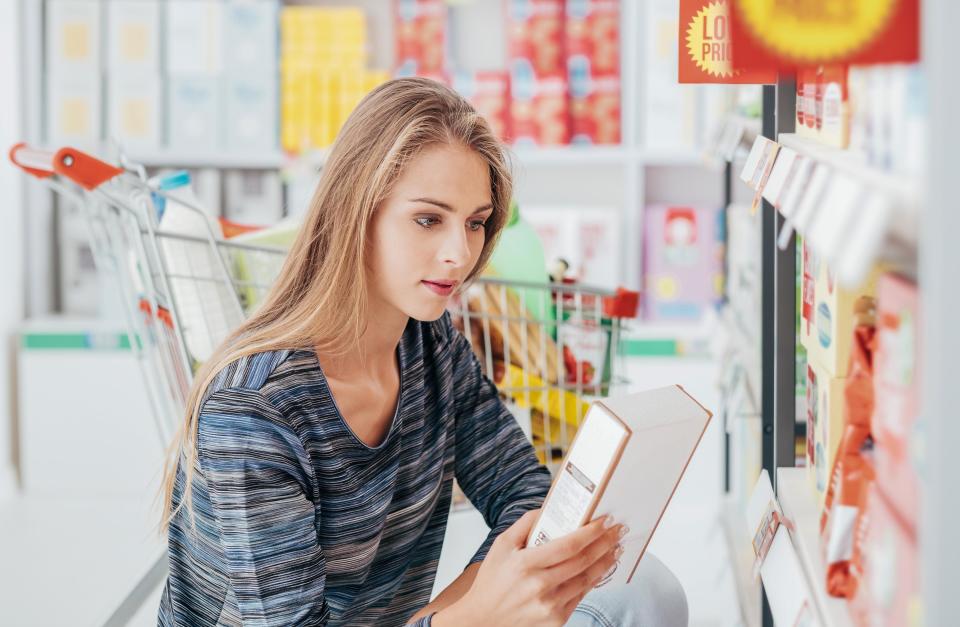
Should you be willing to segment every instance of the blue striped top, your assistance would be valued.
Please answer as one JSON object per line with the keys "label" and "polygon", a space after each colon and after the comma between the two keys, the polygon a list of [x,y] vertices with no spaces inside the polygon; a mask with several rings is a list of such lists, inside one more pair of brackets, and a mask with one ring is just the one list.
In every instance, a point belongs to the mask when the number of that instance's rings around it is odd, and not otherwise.
{"label": "blue striped top", "polygon": [[[169,532],[169,576],[161,599],[159,625],[401,625],[429,602],[446,526],[454,477],[492,529],[469,563],[483,560],[494,539],[529,509],[540,507],[551,479],[491,382],[483,376],[468,341],[452,326],[448,313],[431,324],[411,319],[399,343],[400,389],[396,412],[385,440],[376,448],[365,445],[342,419],[312,349],[264,352],[236,361],[221,372],[207,391],[199,417],[198,453],[193,484],[193,525],[185,508],[172,519]],[[173,504],[182,498],[185,476],[179,467]]]}

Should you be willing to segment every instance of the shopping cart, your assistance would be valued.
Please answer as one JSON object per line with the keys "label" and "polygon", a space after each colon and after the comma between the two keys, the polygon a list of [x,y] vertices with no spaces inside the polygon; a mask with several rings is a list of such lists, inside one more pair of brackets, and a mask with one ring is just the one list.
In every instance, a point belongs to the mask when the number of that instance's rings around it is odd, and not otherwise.
{"label": "shopping cart", "polygon": [[[203,208],[164,188],[161,182],[148,180],[142,167],[117,167],[69,147],[50,154],[20,145],[10,151],[11,160],[61,195],[80,204],[89,227],[93,254],[98,270],[115,275],[124,304],[129,337],[146,382],[159,438],[168,445],[183,415],[187,393],[196,369],[261,300],[282,266],[286,249],[224,238],[218,224]],[[528,283],[484,277],[450,303],[453,319],[473,346],[485,373],[494,381],[546,465],[555,466],[571,442],[592,398],[605,396],[623,382],[620,343],[622,321],[636,312],[637,294],[623,290],[612,292],[566,283]]]}

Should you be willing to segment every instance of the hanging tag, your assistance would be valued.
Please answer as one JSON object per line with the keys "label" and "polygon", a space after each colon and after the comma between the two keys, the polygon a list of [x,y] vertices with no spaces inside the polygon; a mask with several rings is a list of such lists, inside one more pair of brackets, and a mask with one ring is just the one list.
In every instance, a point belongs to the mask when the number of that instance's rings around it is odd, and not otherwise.
{"label": "hanging tag", "polygon": [[813,163],[809,181],[805,188],[800,190],[801,196],[796,209],[793,213],[793,221],[795,229],[802,235],[806,235],[808,229],[815,215],[819,211],[825,190],[831,178],[831,173],[829,169],[821,164]]}
{"label": "hanging tag", "polygon": [[893,205],[890,199],[884,194],[875,190],[869,190],[865,201],[856,213],[854,226],[849,229],[836,263],[837,277],[839,284],[849,288],[861,286],[884,243],[893,212]]}
{"label": "hanging tag", "polygon": [[803,192],[807,188],[812,170],[812,162],[805,156],[797,154],[793,162],[793,166],[788,173],[779,197],[779,209],[785,220],[778,238],[777,245],[780,250],[786,250],[795,227],[795,213]]}
{"label": "hanging tag", "polygon": [[781,147],[777,156],[776,161],[763,189],[763,198],[769,202],[775,208],[779,210],[784,189],[797,162],[798,154],[792,149],[785,147]]}
{"label": "hanging tag", "polygon": [[838,258],[841,247],[845,246],[852,232],[857,228],[856,219],[857,208],[862,205],[866,199],[867,189],[856,179],[839,172],[835,172],[824,192],[820,210],[816,214],[809,227],[806,237],[814,252],[823,259],[832,267]]}

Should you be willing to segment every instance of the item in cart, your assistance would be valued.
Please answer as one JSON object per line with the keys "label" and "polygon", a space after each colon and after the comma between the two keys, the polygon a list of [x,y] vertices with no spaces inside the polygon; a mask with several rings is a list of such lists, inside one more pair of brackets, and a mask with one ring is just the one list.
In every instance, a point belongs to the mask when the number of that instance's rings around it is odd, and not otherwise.
{"label": "item in cart", "polygon": [[98,145],[102,134],[101,87],[99,79],[86,76],[57,75],[48,77],[46,110],[47,130],[47,140],[53,144],[68,145],[83,148],[92,148]]}
{"label": "item in cart", "polygon": [[162,102],[159,77],[148,75],[127,75],[113,74],[108,81],[108,101],[107,118],[109,122],[108,135],[126,149],[156,149],[160,144],[160,126],[162,118]]}
{"label": "item in cart", "polygon": [[570,97],[572,144],[616,144],[620,142],[619,2],[615,0],[568,1],[566,7],[565,43]]}
{"label": "item in cart", "polygon": [[165,43],[166,71],[172,74],[199,73],[219,74],[223,69],[223,52],[224,48],[223,33],[223,3],[217,0],[167,0],[166,5]]}
{"label": "item in cart", "polygon": [[277,0],[259,0],[252,2],[245,0],[228,0],[223,6],[224,32],[224,43],[226,47],[223,54],[233,66],[257,72],[272,72],[276,70],[277,62],[278,4]]}
{"label": "item in cart", "polygon": [[871,416],[874,406],[872,379],[875,329],[871,324],[863,324],[856,327],[844,394],[846,415],[842,438],[831,470],[830,481],[824,501],[820,521],[820,531],[827,569],[825,585],[828,593],[834,596],[852,598],[856,595],[862,574],[861,553],[862,536],[856,533],[864,524],[865,501],[868,489],[874,478],[874,472],[865,450],[871,431]]}
{"label": "item in cart", "polygon": [[224,96],[226,115],[225,145],[227,149],[242,151],[271,150],[277,147],[276,113],[277,87],[273,75],[231,76],[225,79]]}
{"label": "item in cart", "polygon": [[916,534],[910,530],[894,506],[886,497],[879,481],[871,487],[867,497],[865,533],[863,544],[863,578],[857,594],[851,604],[851,614],[856,624],[865,627],[917,627],[922,624],[923,607],[920,585],[919,549]]}
{"label": "item in cart", "polygon": [[892,274],[885,274],[879,279],[877,293],[877,343],[874,361],[874,388],[876,407],[873,417],[874,453],[878,484],[889,502],[910,529],[916,529],[920,504],[920,484],[917,472],[917,422],[920,410],[919,397],[920,376],[919,369],[919,296],[916,286],[905,279]]}
{"label": "item in cart", "polygon": [[167,82],[167,101],[166,116],[167,142],[170,148],[195,149],[200,145],[208,149],[220,147],[222,143],[221,112],[221,84],[217,77],[189,75],[190,76],[169,76]]}
{"label": "item in cart", "polygon": [[509,106],[510,102],[509,87],[509,78],[507,72],[493,71],[470,72],[460,71],[453,74],[452,87],[465,97],[488,122],[496,135],[505,140],[509,139]]}
{"label": "item in cart", "polygon": [[428,75],[444,74],[447,66],[447,8],[444,0],[394,0],[394,22],[396,45],[396,73],[401,76]]}
{"label": "item in cart", "polygon": [[524,65],[523,74],[532,74],[536,78],[565,74],[564,53],[564,0],[507,0],[508,55],[511,71],[515,71],[516,65]]}
{"label": "item in cart", "polygon": [[519,207],[514,200],[510,208],[510,215],[491,256],[484,274],[512,281],[524,282],[539,286],[535,288],[518,288],[516,292],[526,310],[534,319],[551,322],[556,318],[554,305],[550,292],[546,287],[548,279],[544,249],[535,229],[521,215]]}
{"label": "item in cart", "polygon": [[604,327],[602,319],[598,320],[590,315],[579,315],[573,314],[558,327],[558,342],[564,349],[566,384],[586,387],[588,392],[595,392],[603,382],[609,382],[610,358],[610,329]]}
{"label": "item in cart", "polygon": [[531,72],[529,65],[521,62],[512,66],[510,83],[511,99],[510,114],[512,127],[511,132],[515,144],[521,146],[549,146],[569,144],[568,94],[567,83],[565,74],[538,77]]}
{"label": "item in cart", "polygon": [[106,4],[108,19],[108,46],[107,65],[109,70],[130,73],[156,74],[159,69],[160,4],[157,0],[113,0]]}
{"label": "item in cart", "polygon": [[58,77],[98,76],[101,68],[101,9],[102,3],[97,0],[49,0],[46,4],[46,65],[48,74]]}
{"label": "item in cart", "polygon": [[680,206],[655,205],[646,207],[644,221],[644,316],[650,320],[696,320],[709,308],[717,304],[723,295],[723,256],[722,211],[713,208]]}

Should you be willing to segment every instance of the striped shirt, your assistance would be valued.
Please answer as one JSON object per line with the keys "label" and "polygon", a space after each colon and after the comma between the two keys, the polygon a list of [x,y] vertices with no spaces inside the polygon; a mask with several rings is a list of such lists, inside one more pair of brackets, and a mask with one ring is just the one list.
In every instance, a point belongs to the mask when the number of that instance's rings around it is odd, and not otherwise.
{"label": "striped shirt", "polygon": [[[169,532],[169,574],[157,618],[160,625],[401,625],[429,602],[447,522],[454,477],[492,529],[469,563],[482,561],[495,538],[528,510],[541,506],[551,479],[493,385],[482,373],[468,341],[453,327],[448,314],[431,324],[410,319],[397,348],[401,382],[396,412],[384,442],[372,448],[359,439],[340,415],[313,349],[266,352],[243,358],[225,368],[207,390],[199,417],[198,452],[193,483],[193,524],[185,508],[173,518]],[[185,479],[182,467],[178,471],[173,504],[181,500]]]}

